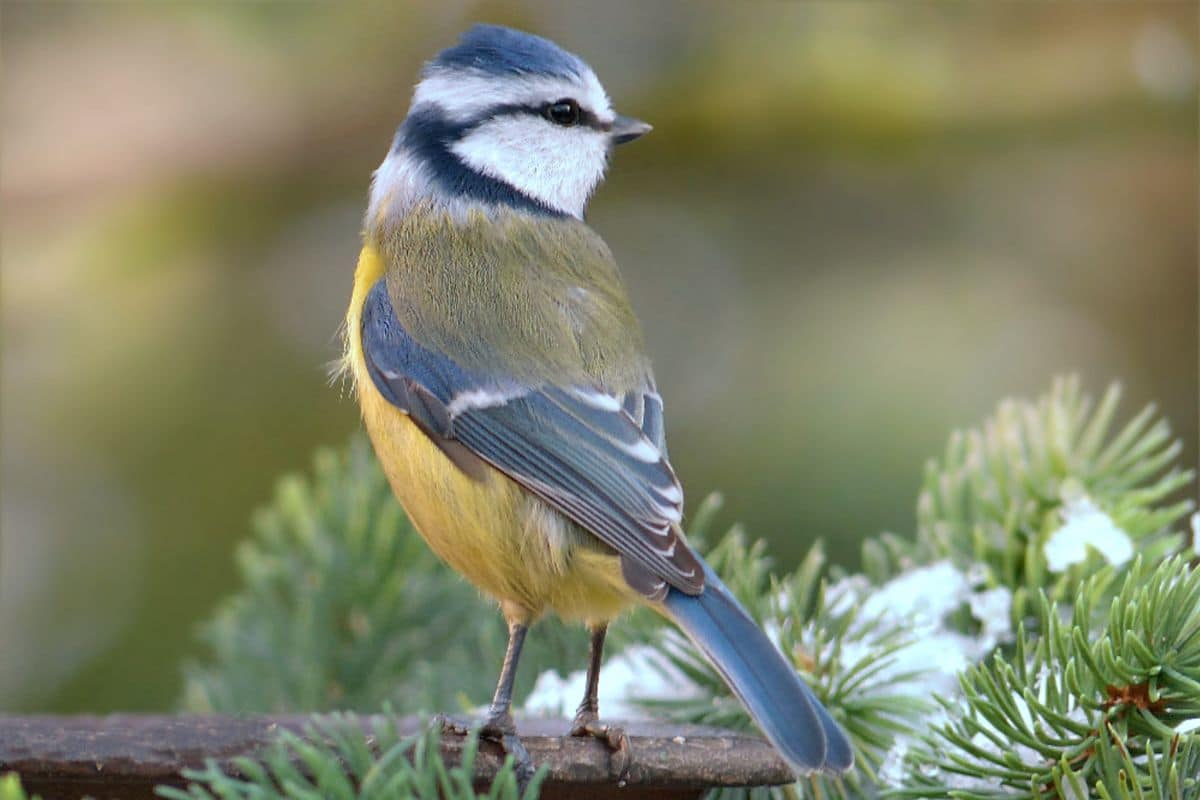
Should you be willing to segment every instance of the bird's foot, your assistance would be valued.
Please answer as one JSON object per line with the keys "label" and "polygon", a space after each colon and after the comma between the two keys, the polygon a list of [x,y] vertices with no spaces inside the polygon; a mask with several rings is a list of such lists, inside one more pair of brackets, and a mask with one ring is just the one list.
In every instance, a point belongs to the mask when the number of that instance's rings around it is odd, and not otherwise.
{"label": "bird's foot", "polygon": [[[517,735],[515,723],[510,713],[506,710],[499,712],[490,709],[476,727],[481,738],[499,743],[505,754],[513,757],[515,775],[517,779],[519,792],[523,793],[536,772],[531,757]],[[434,716],[434,724],[440,725],[442,732],[463,736],[468,735],[473,729],[442,714]]]}
{"label": "bird's foot", "polygon": [[479,728],[481,736],[492,740],[501,741],[507,736],[516,736],[516,726],[510,711],[506,709],[500,710],[490,709],[480,722]]}
{"label": "bird's foot", "polygon": [[618,784],[623,785],[627,781],[632,763],[632,749],[629,737],[623,728],[601,722],[596,711],[587,709],[579,709],[568,735],[575,737],[590,737],[600,740],[612,753],[612,765],[618,776]]}

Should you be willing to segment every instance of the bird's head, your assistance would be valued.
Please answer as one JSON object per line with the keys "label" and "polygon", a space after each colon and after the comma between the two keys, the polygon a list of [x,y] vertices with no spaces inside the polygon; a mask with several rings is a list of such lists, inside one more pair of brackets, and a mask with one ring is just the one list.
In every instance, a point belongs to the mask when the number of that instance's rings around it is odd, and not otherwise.
{"label": "bird's head", "polygon": [[[426,64],[407,117],[398,132],[389,160],[400,159],[423,176],[420,185],[454,199],[515,208],[533,212],[581,218],[588,199],[603,176],[612,146],[638,138],[651,129],[648,124],[615,113],[601,84],[587,63],[544,38],[500,26],[476,24],[459,41]],[[377,191],[389,168],[387,161],[376,177]]]}

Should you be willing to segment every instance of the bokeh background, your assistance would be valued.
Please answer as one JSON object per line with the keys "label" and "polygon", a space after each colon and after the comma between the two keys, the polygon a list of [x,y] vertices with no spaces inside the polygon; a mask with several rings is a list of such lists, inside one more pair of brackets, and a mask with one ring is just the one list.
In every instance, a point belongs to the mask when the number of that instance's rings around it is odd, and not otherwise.
{"label": "bokeh background", "polygon": [[1094,391],[1116,377],[1126,384],[1126,412],[1156,400],[1185,443],[1184,462],[1197,462],[1197,3],[639,3],[176,3],[3,3],[3,209],[2,538],[0,542],[0,710],[169,709],[180,692],[179,661],[195,651],[193,628],[234,585],[231,551],[281,472],[307,469],[314,447],[343,444],[358,426],[356,407],[325,375],[350,287],[367,184],[405,110],[419,64],[473,21],[507,22],[554,38],[592,63],[621,109],[655,123],[655,133],[620,153],[588,216],[621,262],[646,328],[667,405],[672,454],[692,502],[720,488],[728,511],[788,564],[818,535],[842,563],[855,565],[859,539],[883,529],[910,532],[922,462],[939,451],[950,429],[979,421],[1003,394],[1038,394],[1056,373],[1077,371]]}

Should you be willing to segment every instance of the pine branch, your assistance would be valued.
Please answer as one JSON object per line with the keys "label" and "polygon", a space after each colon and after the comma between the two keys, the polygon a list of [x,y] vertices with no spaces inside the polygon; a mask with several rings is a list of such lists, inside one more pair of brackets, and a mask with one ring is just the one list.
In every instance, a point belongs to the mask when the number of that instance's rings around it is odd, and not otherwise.
{"label": "pine branch", "polygon": [[[1044,590],[1055,600],[1069,599],[1075,586],[1106,563],[1099,548],[1114,538],[1126,561],[1134,549],[1153,560],[1178,550],[1182,539],[1169,530],[1194,508],[1190,500],[1169,501],[1194,478],[1193,472],[1173,466],[1182,446],[1171,439],[1167,422],[1154,418],[1154,406],[1147,407],[1110,438],[1121,387],[1112,384],[1097,405],[1082,392],[1077,378],[1056,379],[1049,394],[1032,403],[1006,399],[980,429],[953,433],[941,460],[928,463],[917,507],[917,535],[912,541],[887,534],[864,544],[864,570],[877,582],[911,566],[947,559],[961,566],[983,564],[991,584],[1014,589],[1018,613],[1030,596]],[[1096,534],[1057,565],[1048,561],[1047,547],[1070,546],[1071,523],[1082,519]]]}
{"label": "pine branch", "polygon": [[1010,798],[1137,796],[1160,798],[1200,796],[1200,771],[1181,768],[1196,764],[1200,736],[1186,732],[1185,723],[1200,716],[1200,574],[1175,557],[1150,568],[1139,561],[1125,576],[1104,628],[1093,633],[1091,605],[1109,576],[1097,576],[1079,589],[1068,616],[1043,594],[1037,603],[1041,635],[1034,639],[1021,629],[1012,658],[997,653],[985,664],[969,668],[961,675],[962,702],[942,701],[946,721],[907,754],[905,788],[891,793],[893,797],[934,798],[943,797]]}

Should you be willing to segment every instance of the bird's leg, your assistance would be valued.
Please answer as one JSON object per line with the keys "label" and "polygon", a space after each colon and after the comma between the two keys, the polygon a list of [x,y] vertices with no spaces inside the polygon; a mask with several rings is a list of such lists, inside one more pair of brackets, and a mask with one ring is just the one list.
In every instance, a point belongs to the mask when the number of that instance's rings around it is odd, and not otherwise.
{"label": "bird's leg", "polygon": [[577,710],[570,733],[574,737],[589,736],[602,740],[613,752],[613,765],[622,781],[626,777],[633,758],[629,738],[622,728],[599,722],[598,709],[598,684],[607,625],[602,623],[590,627],[591,636],[588,668],[584,696]]}
{"label": "bird's leg", "polygon": [[589,659],[584,696],[578,708],[571,731],[572,736],[587,735],[586,727],[598,720],[598,685],[604,642],[608,625],[601,624],[590,627],[591,636],[590,641]]}
{"label": "bird's leg", "polygon": [[534,768],[528,752],[518,738],[515,723],[511,714],[513,687],[518,661],[528,627],[525,623],[509,619],[509,639],[500,675],[491,705],[482,722],[480,735],[500,742],[506,752],[513,757],[518,782],[523,788],[534,775]]}
{"label": "bird's leg", "polygon": [[483,720],[481,731],[483,735],[498,738],[516,733],[516,729],[510,710],[518,660],[528,628],[526,624],[510,621],[508,625],[509,637],[507,648],[494,696],[488,711]]}

